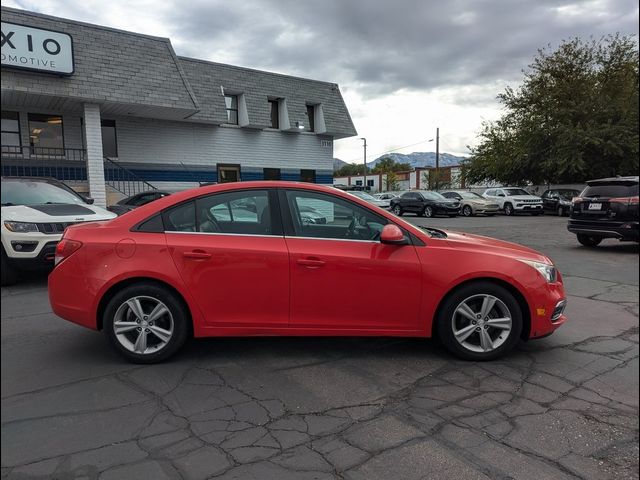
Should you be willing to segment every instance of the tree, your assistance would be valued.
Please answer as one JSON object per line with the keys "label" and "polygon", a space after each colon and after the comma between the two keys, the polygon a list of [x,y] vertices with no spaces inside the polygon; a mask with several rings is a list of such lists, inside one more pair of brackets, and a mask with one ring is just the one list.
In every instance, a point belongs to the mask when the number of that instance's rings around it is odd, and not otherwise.
{"label": "tree", "polygon": [[385,189],[385,191],[395,191],[399,189],[399,182],[397,174],[395,172],[391,171],[391,172],[386,173],[384,181]]}
{"label": "tree", "polygon": [[483,124],[478,145],[464,166],[465,180],[474,183],[496,181],[507,184],[546,183],[574,183],[597,177],[631,174],[638,175],[638,46],[634,38],[615,35],[596,41],[584,42],[578,38],[563,42],[556,50],[542,49],[524,74],[523,84],[516,90],[509,88],[497,97],[506,109],[500,120]]}
{"label": "tree", "polygon": [[384,173],[408,171],[412,170],[412,168],[409,164],[405,163],[399,163],[395,161],[389,157],[384,157],[376,163],[375,167],[372,169],[372,173],[377,173],[375,174]]}
{"label": "tree", "polygon": [[362,175],[364,171],[364,164],[347,164],[339,169],[334,171],[334,177],[336,177]]}

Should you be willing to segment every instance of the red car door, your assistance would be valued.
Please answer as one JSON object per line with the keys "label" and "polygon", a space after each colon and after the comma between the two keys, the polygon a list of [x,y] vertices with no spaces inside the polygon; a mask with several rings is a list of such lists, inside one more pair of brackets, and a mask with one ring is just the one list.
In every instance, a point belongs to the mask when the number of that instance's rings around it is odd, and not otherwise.
{"label": "red car door", "polygon": [[167,242],[168,247],[183,281],[194,296],[208,323],[213,326],[246,327],[287,327],[289,320],[289,256],[279,222],[272,222],[270,194],[265,190],[248,190],[213,194],[175,207],[164,214]]}
{"label": "red car door", "polygon": [[301,190],[285,189],[280,196],[285,224],[286,240],[290,255],[291,281],[290,327],[341,330],[418,330],[421,287],[421,267],[414,245],[397,246],[381,244],[378,239],[383,226],[389,221],[372,211],[333,195]]}

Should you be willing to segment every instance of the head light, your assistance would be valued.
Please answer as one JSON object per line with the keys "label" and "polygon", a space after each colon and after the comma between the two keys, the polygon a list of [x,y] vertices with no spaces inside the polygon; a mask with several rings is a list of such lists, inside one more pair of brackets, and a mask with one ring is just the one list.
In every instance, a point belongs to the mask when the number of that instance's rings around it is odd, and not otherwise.
{"label": "head light", "polygon": [[522,262],[527,264],[536,269],[545,279],[548,283],[552,283],[557,281],[557,269],[553,264],[549,264],[538,262],[526,260],[521,260]]}
{"label": "head light", "polygon": [[17,222],[4,221],[4,225],[9,231],[17,233],[38,232],[37,224],[33,223]]}

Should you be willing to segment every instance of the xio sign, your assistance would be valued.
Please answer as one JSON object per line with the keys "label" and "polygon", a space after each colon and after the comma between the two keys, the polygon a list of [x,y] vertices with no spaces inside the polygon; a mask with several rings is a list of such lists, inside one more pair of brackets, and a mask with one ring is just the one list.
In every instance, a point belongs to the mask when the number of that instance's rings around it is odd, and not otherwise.
{"label": "xio sign", "polygon": [[1,63],[3,67],[11,67],[53,73],[61,75],[72,75],[74,70],[73,51],[73,44],[71,36],[65,33],[56,32],[33,27],[1,22]]}

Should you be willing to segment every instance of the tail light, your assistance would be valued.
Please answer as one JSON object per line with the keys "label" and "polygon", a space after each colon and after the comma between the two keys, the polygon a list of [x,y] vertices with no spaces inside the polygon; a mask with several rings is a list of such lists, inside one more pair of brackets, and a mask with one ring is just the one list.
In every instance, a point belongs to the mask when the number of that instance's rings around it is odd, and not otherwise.
{"label": "tail light", "polygon": [[610,199],[611,204],[612,203],[617,203],[629,206],[635,206],[639,205],[639,198],[640,197],[637,196],[633,197],[626,197],[614,198]]}
{"label": "tail light", "polygon": [[62,261],[70,256],[78,250],[82,246],[82,242],[74,240],[65,239],[63,238],[57,245],[56,247],[54,264],[57,265]]}

